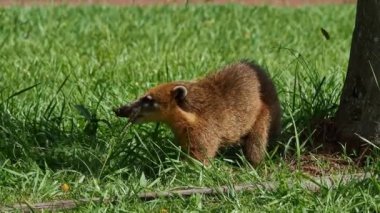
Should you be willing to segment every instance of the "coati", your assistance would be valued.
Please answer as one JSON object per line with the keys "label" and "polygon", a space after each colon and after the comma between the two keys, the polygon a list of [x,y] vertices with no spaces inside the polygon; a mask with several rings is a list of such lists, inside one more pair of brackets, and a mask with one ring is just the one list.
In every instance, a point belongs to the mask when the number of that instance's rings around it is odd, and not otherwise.
{"label": "coati", "polygon": [[206,164],[215,156],[219,148],[241,143],[245,157],[254,166],[258,165],[264,158],[268,140],[272,140],[280,133],[281,109],[275,87],[262,68],[253,62],[242,61],[225,67],[219,71],[194,82],[174,82],[161,84],[148,90],[142,97],[131,103],[113,110],[117,116],[129,118],[132,123],[155,122],[162,122],[168,124],[178,141],[180,146],[194,158]]}

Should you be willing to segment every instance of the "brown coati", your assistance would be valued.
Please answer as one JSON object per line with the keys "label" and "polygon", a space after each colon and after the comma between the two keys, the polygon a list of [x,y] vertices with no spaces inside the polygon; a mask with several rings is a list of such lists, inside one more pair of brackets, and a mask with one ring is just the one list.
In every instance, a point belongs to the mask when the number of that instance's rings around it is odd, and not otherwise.
{"label": "brown coati", "polygon": [[155,122],[167,123],[174,133],[182,149],[188,152],[195,159],[207,164],[209,160],[215,156],[219,148],[240,143],[248,161],[255,166],[261,162],[265,155],[268,140],[273,140],[280,132],[281,110],[275,87],[262,68],[251,62],[244,61],[227,66],[219,71],[199,80],[191,82],[174,82],[161,84],[148,90],[142,97],[132,103],[121,107],[114,110],[117,116],[129,118],[132,123]]}

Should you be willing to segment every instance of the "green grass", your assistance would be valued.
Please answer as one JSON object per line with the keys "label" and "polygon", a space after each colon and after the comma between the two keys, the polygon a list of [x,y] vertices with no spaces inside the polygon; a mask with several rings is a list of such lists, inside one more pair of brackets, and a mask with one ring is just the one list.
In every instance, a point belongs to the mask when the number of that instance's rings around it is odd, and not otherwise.
{"label": "green grass", "polygon": [[[335,189],[324,189],[317,193],[304,190],[297,184],[292,187],[282,186],[277,190],[227,194],[210,197],[195,195],[189,198],[171,198],[142,202],[135,197],[136,192],[167,190],[183,186],[215,186],[245,182],[299,180],[301,172],[292,172],[282,157],[286,156],[298,159],[305,151],[305,144],[313,142],[309,137],[313,131],[311,120],[329,117],[335,112],[346,71],[355,15],[355,6],[330,6],[295,9],[290,8],[246,7],[234,5],[218,6],[195,6],[127,8],[105,7],[66,7],[4,8],[0,10],[0,204],[24,201],[31,203],[51,200],[102,197],[117,197],[117,202],[103,205],[91,203],[82,207],[77,211],[155,211],[166,210],[170,212],[187,211],[215,212],[248,211],[294,212],[308,211],[331,212],[369,212],[380,211],[380,185],[376,179],[350,183]],[[115,118],[111,109],[139,96],[144,90],[161,82],[198,78],[209,72],[243,58],[253,59],[268,69],[278,89],[284,113],[283,135],[278,141],[284,149],[277,152],[256,170],[251,168],[244,159],[233,165],[223,157],[218,157],[208,169],[180,160],[180,152],[174,144],[173,136],[165,126],[155,124],[139,125],[125,130],[126,120]],[[69,183],[72,189],[65,194],[58,187],[63,183]],[[380,165],[375,163],[364,168],[369,171],[380,171]],[[319,28],[325,28],[332,38],[326,41]]]}

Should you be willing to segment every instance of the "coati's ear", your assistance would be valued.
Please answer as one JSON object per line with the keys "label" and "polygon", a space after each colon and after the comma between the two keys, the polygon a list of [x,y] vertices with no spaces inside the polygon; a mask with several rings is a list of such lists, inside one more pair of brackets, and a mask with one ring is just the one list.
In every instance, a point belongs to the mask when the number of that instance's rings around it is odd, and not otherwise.
{"label": "coati's ear", "polygon": [[172,90],[172,96],[173,96],[175,100],[180,101],[184,100],[187,95],[188,92],[186,87],[181,85],[177,85],[179,86],[175,86]]}

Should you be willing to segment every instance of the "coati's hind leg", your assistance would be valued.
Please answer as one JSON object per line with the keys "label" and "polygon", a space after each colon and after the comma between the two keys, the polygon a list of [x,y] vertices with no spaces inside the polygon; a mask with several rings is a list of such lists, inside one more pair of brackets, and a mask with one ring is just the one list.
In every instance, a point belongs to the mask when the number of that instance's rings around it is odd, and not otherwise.
{"label": "coati's hind leg", "polygon": [[243,139],[243,151],[246,158],[253,166],[257,166],[264,158],[268,141],[268,134],[270,127],[270,114],[268,109],[264,107],[258,117],[254,125],[249,132]]}

